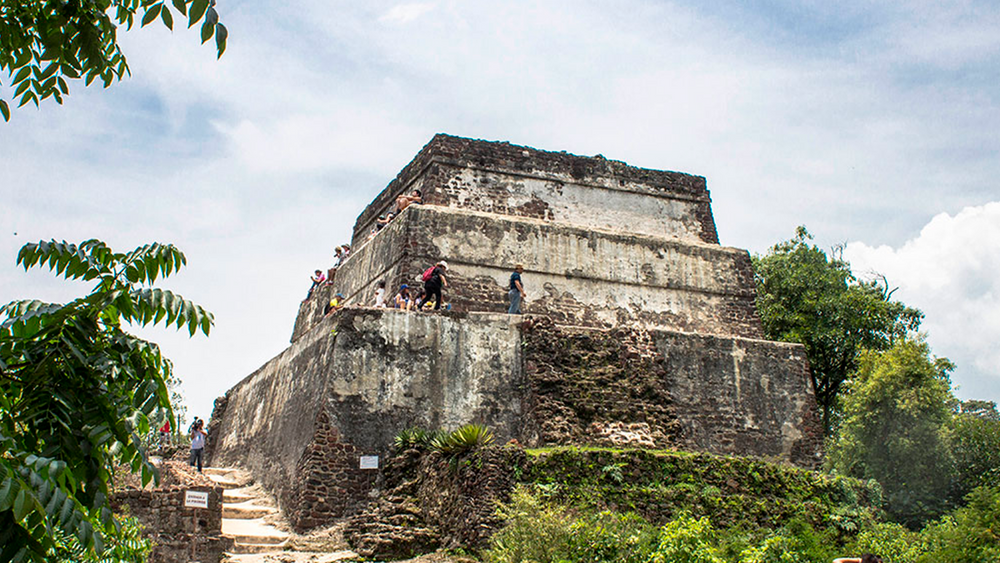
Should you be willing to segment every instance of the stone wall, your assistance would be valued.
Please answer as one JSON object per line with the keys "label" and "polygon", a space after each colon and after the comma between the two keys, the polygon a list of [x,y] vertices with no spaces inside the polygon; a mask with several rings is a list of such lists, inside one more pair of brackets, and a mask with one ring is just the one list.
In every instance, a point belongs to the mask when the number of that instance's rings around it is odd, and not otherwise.
{"label": "stone wall", "polygon": [[[160,469],[165,473],[170,473],[164,479],[165,484],[155,488],[130,488],[116,492],[111,496],[111,503],[115,513],[128,515],[137,519],[145,528],[145,535],[153,541],[153,547],[149,563],[185,563],[193,560],[207,563],[220,561],[224,552],[232,547],[232,539],[221,536],[223,489],[209,484],[208,480],[198,476],[187,476],[184,471],[170,466],[176,462],[166,462],[166,466]],[[209,509],[193,509],[184,507],[184,494],[186,490],[208,492]]]}
{"label": "stone wall", "polygon": [[534,425],[518,439],[529,445],[600,445],[679,449],[725,454],[750,455],[780,459],[802,467],[817,467],[821,460],[822,437],[803,346],[748,339],[704,336],[660,330],[617,329],[607,332],[557,327],[549,319],[534,319],[525,326],[524,368],[533,396],[528,416]]}
{"label": "stone wall", "polygon": [[755,297],[750,258],[746,251],[713,245],[583,228],[569,225],[425,205],[411,206],[368,243],[359,246],[337,272],[332,290],[320,291],[302,305],[293,335],[293,340],[322,318],[322,311],[331,291],[343,292],[349,304],[371,304],[377,282],[386,280],[388,293],[393,296],[401,283],[423,287],[419,276],[430,265],[443,258],[450,263],[445,298],[457,311],[506,311],[508,277],[515,262],[525,264],[523,279],[528,296],[526,310],[534,314],[544,314],[565,325],[604,327],[638,324],[683,331],[760,338],[761,329],[754,302]]}
{"label": "stone wall", "polygon": [[735,337],[710,337],[670,331],[619,328],[608,331],[558,326],[550,318],[481,313],[410,313],[394,310],[344,308],[325,317],[287,350],[231,390],[220,404],[222,421],[213,421],[212,464],[247,466],[259,481],[273,490],[292,521],[299,529],[315,527],[364,507],[378,474],[358,467],[361,455],[386,455],[396,434],[405,428],[450,429],[472,422],[488,425],[502,442],[513,438],[528,446],[583,444],[686,449],[771,457],[811,468],[819,462],[821,438],[802,347]]}
{"label": "stone wall", "polygon": [[575,224],[585,228],[618,229],[650,235],[713,243],[718,240],[704,178],[681,173],[638,168],[600,156],[584,157],[561,152],[551,152],[510,144],[436,135],[359,216],[354,231],[354,247],[365,239],[377,216],[393,209],[395,198],[414,189],[422,190],[425,202],[434,205]]}
{"label": "stone wall", "polygon": [[344,309],[330,314],[278,356],[227,393],[221,421],[212,423],[216,435],[210,445],[211,463],[219,465],[238,465],[248,468],[260,482],[277,493],[277,498],[296,527],[309,528],[357,510],[366,500],[376,474],[358,467],[361,455],[385,455],[396,434],[407,427],[452,428],[471,422],[487,423],[501,435],[515,436],[521,433],[523,407],[520,335],[514,316],[485,314],[424,315],[392,310]]}

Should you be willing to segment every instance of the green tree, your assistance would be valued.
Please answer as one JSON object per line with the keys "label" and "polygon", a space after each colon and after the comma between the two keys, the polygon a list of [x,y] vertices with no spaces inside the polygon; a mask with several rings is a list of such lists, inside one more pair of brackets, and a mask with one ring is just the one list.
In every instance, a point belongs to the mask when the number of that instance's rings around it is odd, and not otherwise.
{"label": "green tree", "polygon": [[[67,80],[83,79],[88,86],[98,77],[106,88],[130,72],[126,60],[117,43],[117,33],[120,28],[131,29],[138,16],[143,27],[158,19],[169,29],[173,29],[174,13],[188,20],[188,28],[200,22],[202,43],[215,36],[218,57],[222,55],[226,47],[228,32],[219,21],[214,0],[171,0],[170,6],[163,0],[0,0],[0,70],[6,70],[9,78],[7,87],[12,89],[11,100],[19,99],[18,108],[30,102],[37,106],[41,100],[51,97],[61,104],[69,89]],[[11,117],[8,102],[0,97],[0,113],[6,122]]]}
{"label": "green tree", "polygon": [[929,347],[922,339],[907,338],[899,340],[887,351],[866,351],[861,354],[859,367],[841,400],[843,418],[836,439],[831,441],[827,461],[833,468],[849,476],[866,479],[874,478],[883,485],[888,513],[896,520],[913,528],[942,513],[946,507],[951,478],[951,461],[947,440],[947,428],[956,402],[951,392],[949,373],[953,366],[946,358],[931,358]]}
{"label": "green tree", "polygon": [[121,464],[140,474],[145,484],[156,476],[140,440],[164,415],[173,419],[169,398],[170,362],[162,356],[157,345],[127,334],[122,325],[173,324],[194,334],[198,329],[208,335],[214,317],[199,306],[170,291],[151,287],[158,277],[167,277],[187,262],[183,254],[171,245],[149,244],[127,253],[116,253],[100,241],[92,240],[76,245],[53,241],[24,245],[16,261],[26,269],[45,265],[65,279],[97,282],[91,293],[63,305],[32,300],[16,301],[0,307],[0,499],[0,561],[44,561],[53,554],[67,534],[78,538],[79,548],[94,559],[119,542],[113,536],[107,544],[102,530],[115,535],[123,530],[110,511],[108,496],[113,467]]}
{"label": "green tree", "polygon": [[973,400],[962,402],[959,411],[950,422],[950,438],[951,450],[955,463],[955,480],[953,494],[953,499],[960,499],[977,487],[988,486],[1000,489],[1000,415],[994,402]]}
{"label": "green tree", "polygon": [[794,239],[776,244],[766,255],[753,257],[758,309],[766,337],[773,340],[802,343],[806,349],[817,401],[822,411],[824,428],[829,434],[833,421],[837,398],[844,383],[856,369],[860,352],[865,349],[885,350],[897,339],[918,328],[923,315],[920,311],[893,300],[884,280],[865,282],[859,281],[852,273],[849,264],[835,256],[831,258],[821,249],[809,242],[813,238],[804,227],[798,227]]}

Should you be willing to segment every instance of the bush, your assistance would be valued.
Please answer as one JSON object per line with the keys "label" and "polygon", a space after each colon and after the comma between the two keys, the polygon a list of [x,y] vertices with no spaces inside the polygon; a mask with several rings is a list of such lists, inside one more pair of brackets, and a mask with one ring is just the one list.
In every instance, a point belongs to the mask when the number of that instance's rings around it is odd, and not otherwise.
{"label": "bush", "polygon": [[982,401],[967,401],[962,404],[962,412],[955,415],[950,424],[950,442],[952,454],[955,460],[956,480],[953,494],[956,499],[964,497],[978,486],[1000,487],[1000,420],[995,403]]}
{"label": "bush", "polygon": [[817,532],[806,522],[799,520],[795,520],[763,540],[759,545],[747,548],[741,555],[741,563],[826,563],[834,558],[836,554],[831,547],[835,543],[830,534]]}
{"label": "bush", "polygon": [[874,523],[861,531],[847,552],[855,554],[870,553],[880,555],[887,563],[917,563],[927,550],[925,543],[920,533],[911,531],[902,525],[895,523]]}
{"label": "bush", "polygon": [[655,563],[725,563],[721,556],[721,551],[717,546],[719,542],[719,534],[713,528],[707,516],[696,519],[683,513],[676,519],[662,526],[659,545],[651,560]]}
{"label": "bush", "polygon": [[928,546],[928,554],[919,560],[920,562],[955,561],[974,563],[994,563],[1000,560],[1000,488],[979,487],[966,497],[967,505],[925,528],[923,534]]}
{"label": "bush", "polygon": [[595,514],[573,515],[561,506],[549,504],[520,486],[512,495],[511,502],[499,510],[499,516],[506,521],[505,527],[493,536],[490,547],[483,555],[483,560],[495,563],[597,561],[619,563],[647,563],[658,545],[659,536],[658,529],[637,515],[603,511]]}
{"label": "bush", "polygon": [[634,514],[623,514],[607,511],[603,511],[597,514],[579,518],[571,527],[572,535],[568,538],[566,560],[571,561],[596,561],[620,563],[645,563],[649,561],[658,546],[659,534],[657,529],[639,516]]}
{"label": "bush", "polygon": [[523,562],[554,563],[565,560],[569,539],[573,533],[573,521],[561,507],[548,506],[521,486],[513,492],[509,503],[498,509],[498,516],[506,522],[505,526],[491,538],[490,547],[483,555],[484,561],[496,563],[519,563]]}

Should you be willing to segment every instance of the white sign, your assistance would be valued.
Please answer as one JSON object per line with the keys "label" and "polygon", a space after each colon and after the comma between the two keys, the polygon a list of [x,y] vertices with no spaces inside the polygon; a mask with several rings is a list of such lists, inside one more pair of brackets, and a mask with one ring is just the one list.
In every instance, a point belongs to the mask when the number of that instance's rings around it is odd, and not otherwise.
{"label": "white sign", "polygon": [[379,456],[360,456],[360,469],[378,469],[379,465]]}
{"label": "white sign", "polygon": [[208,507],[209,493],[207,492],[187,490],[184,495],[184,507],[189,508],[202,508],[207,509]]}

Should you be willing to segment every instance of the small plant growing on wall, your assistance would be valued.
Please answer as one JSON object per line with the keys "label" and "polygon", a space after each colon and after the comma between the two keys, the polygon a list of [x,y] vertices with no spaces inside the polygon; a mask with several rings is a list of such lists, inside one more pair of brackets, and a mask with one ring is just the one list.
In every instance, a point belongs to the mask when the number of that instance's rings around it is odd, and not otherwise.
{"label": "small plant growing on wall", "polygon": [[430,448],[446,455],[458,455],[489,444],[494,440],[493,433],[484,425],[470,424],[461,427],[449,433],[440,434],[430,441]]}

